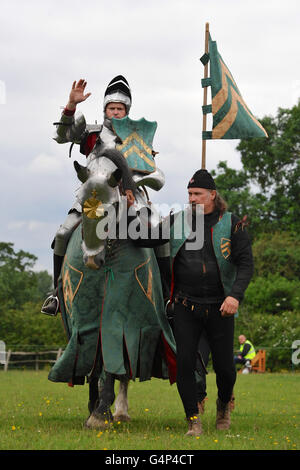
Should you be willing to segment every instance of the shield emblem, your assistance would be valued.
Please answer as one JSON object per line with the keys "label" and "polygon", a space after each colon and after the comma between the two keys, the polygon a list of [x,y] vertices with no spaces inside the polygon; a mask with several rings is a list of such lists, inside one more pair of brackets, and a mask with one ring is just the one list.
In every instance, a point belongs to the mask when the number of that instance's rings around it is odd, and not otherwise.
{"label": "shield emblem", "polygon": [[122,152],[127,161],[128,165],[131,169],[144,173],[152,173],[156,168],[155,162],[152,153],[152,143],[157,127],[157,122],[152,122],[142,118],[138,120],[132,120],[127,116],[121,119],[112,118],[112,124],[115,134],[121,139],[122,144],[116,146],[116,149]]}
{"label": "shield emblem", "polygon": [[221,239],[221,251],[224,258],[226,259],[230,256],[231,252],[231,240],[223,237]]}

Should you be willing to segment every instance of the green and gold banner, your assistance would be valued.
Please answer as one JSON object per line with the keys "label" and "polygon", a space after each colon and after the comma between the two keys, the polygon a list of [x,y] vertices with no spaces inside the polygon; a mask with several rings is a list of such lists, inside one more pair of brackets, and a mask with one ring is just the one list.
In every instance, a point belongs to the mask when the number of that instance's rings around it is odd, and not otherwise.
{"label": "green and gold banner", "polygon": [[206,114],[211,112],[213,116],[213,122],[212,131],[203,131],[203,140],[214,139],[247,139],[261,137],[268,137],[267,133],[263,127],[250,111],[243,98],[232,75],[218,51],[217,44],[209,35],[209,52],[203,55],[200,60],[205,65],[210,63],[210,77],[202,80],[202,87],[211,86],[212,101],[211,105],[203,106],[203,113]]}

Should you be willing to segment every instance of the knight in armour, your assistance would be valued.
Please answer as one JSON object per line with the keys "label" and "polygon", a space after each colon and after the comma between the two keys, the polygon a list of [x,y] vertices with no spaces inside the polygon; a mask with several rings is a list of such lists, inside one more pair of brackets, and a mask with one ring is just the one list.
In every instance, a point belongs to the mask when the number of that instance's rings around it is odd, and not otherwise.
{"label": "knight in armour", "polygon": [[[101,154],[107,149],[114,149],[123,142],[116,133],[112,125],[112,119],[121,119],[128,116],[132,102],[131,90],[125,76],[119,75],[112,79],[108,85],[104,94],[103,107],[104,118],[102,124],[87,124],[83,113],[77,110],[77,105],[85,101],[91,94],[85,92],[87,82],[82,78],[78,82],[74,81],[70,92],[68,102],[62,113],[60,120],[56,125],[54,140],[60,144],[71,143],[70,152],[74,144],[79,144],[80,152],[86,156],[88,162],[93,156],[93,149],[99,144]],[[82,217],[82,204],[76,199],[64,222],[59,228],[52,243],[53,253],[53,269],[54,289],[50,296],[46,299],[42,307],[42,313],[55,316],[59,307],[57,292],[58,282],[69,239],[76,227],[80,224]],[[158,190],[164,185],[164,174],[153,164],[153,168],[148,171],[142,171],[138,168],[131,168],[137,190],[135,197],[130,189],[123,190],[130,206],[134,202],[137,209],[145,206],[149,208],[153,214],[153,207],[150,208],[147,192],[145,186]],[[77,174],[80,180],[80,169],[76,168]],[[105,257],[105,252],[100,256]],[[152,152],[153,157],[156,152]]]}

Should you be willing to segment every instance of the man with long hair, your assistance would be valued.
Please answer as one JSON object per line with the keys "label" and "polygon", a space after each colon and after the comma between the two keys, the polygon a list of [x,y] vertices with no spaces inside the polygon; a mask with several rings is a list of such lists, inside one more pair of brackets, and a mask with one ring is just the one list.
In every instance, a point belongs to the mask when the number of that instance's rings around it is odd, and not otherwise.
{"label": "man with long hair", "polygon": [[233,348],[234,332],[234,318],[253,273],[253,260],[250,240],[242,220],[227,210],[227,204],[217,192],[215,182],[207,170],[201,169],[196,172],[188,183],[188,192],[189,202],[192,209],[192,225],[197,223],[197,207],[202,205],[204,216],[204,242],[202,246],[191,247],[192,238],[183,229],[181,240],[172,228],[179,224],[184,224],[183,212],[172,214],[173,222],[168,240],[159,240],[156,244],[165,244],[159,256],[169,257],[169,276],[167,268],[162,271],[162,275],[170,280],[170,296],[168,311],[174,311],[172,320],[177,352],[177,385],[188,423],[188,436],[199,436],[203,432],[199,414],[196,375],[199,341],[203,333],[205,333],[211,353],[218,391],[216,425],[217,430],[225,430],[230,428],[230,412],[233,389],[236,379]]}

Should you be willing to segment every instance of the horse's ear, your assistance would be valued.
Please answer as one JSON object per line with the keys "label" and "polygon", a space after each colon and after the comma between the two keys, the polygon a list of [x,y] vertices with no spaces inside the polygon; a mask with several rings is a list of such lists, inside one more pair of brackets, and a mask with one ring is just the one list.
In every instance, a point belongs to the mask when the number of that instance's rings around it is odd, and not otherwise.
{"label": "horse's ear", "polygon": [[89,174],[89,170],[85,167],[81,165],[76,161],[74,161],[74,167],[77,173],[77,176],[82,183],[84,183],[88,178]]}
{"label": "horse's ear", "polygon": [[111,175],[108,180],[108,185],[112,187],[116,187],[119,183],[122,177],[122,172],[118,167]]}

